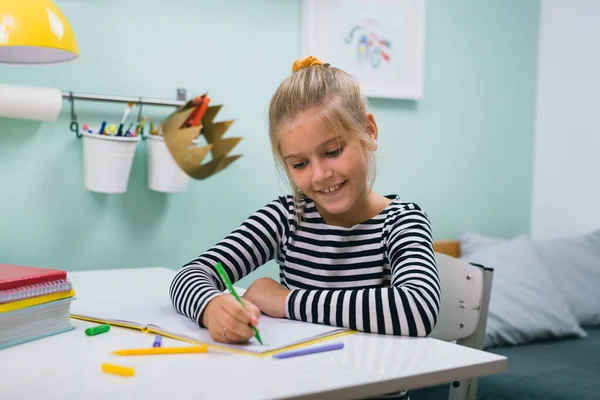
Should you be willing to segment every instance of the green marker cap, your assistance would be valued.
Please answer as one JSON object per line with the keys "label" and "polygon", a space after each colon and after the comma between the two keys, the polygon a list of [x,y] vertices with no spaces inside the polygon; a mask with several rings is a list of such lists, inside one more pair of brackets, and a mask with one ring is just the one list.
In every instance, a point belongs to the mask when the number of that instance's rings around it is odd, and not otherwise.
{"label": "green marker cap", "polygon": [[111,329],[109,324],[103,324],[98,326],[86,329],[85,331],[86,335],[91,336],[107,332]]}

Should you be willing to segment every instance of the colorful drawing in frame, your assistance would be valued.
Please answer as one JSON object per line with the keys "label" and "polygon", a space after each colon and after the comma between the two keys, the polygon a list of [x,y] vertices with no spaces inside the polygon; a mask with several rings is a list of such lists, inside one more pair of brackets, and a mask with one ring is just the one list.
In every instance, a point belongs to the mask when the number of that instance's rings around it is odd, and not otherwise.
{"label": "colorful drawing in frame", "polygon": [[415,100],[423,97],[423,74],[425,35],[425,0],[303,0],[302,19],[302,54],[315,56],[356,76],[359,80],[364,93],[369,97],[410,99]]}
{"label": "colorful drawing in frame", "polygon": [[381,34],[377,32],[381,26],[375,21],[362,21],[358,24],[353,26],[345,40],[346,43],[354,47],[356,52],[356,58],[360,65],[369,66],[374,69],[378,68],[382,62],[389,63],[391,56],[391,43]]}

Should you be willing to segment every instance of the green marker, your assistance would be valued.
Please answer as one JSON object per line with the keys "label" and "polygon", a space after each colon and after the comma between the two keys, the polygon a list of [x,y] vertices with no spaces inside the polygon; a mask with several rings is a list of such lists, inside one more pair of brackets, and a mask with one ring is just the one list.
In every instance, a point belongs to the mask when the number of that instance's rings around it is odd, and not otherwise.
{"label": "green marker", "polygon": [[[217,262],[215,266],[217,272],[227,288],[230,292],[242,306],[245,310],[246,308],[241,299],[236,292],[227,274],[220,263]],[[261,345],[263,345],[263,343],[256,327],[252,326],[253,330],[254,330],[256,339],[258,340]]]}

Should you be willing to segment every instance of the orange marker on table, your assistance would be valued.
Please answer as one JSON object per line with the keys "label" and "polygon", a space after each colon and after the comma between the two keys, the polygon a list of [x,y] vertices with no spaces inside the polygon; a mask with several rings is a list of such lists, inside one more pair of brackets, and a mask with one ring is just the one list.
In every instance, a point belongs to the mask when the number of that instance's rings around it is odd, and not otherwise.
{"label": "orange marker on table", "polygon": [[207,345],[199,345],[197,346],[175,347],[156,347],[148,348],[126,349],[113,351],[112,354],[122,356],[129,356],[150,355],[173,354],[182,354],[203,353],[207,353]]}
{"label": "orange marker on table", "polygon": [[106,373],[109,373],[122,376],[133,376],[135,375],[135,371],[133,368],[106,363],[102,363],[102,371]]}

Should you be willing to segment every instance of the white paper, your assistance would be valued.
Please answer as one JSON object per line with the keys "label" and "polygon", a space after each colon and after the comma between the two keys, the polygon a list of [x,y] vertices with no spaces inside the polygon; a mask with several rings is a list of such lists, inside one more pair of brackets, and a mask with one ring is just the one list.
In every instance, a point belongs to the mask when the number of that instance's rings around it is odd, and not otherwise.
{"label": "white paper", "polygon": [[272,318],[265,315],[260,315],[258,327],[264,345],[260,345],[254,337],[246,344],[225,344],[213,341],[207,329],[200,328],[191,320],[175,311],[168,297],[149,297],[132,299],[125,302],[113,302],[109,300],[102,303],[87,303],[79,301],[73,303],[71,311],[73,315],[103,320],[118,321],[155,328],[160,331],[206,344],[236,349],[256,353],[262,353],[279,349],[318,338],[334,334],[346,330],[337,327],[284,319]]}
{"label": "white paper", "polygon": [[[218,343],[212,340],[207,329],[200,328],[195,322],[174,310],[168,294],[170,285],[177,271],[164,268],[146,268],[142,269],[104,270],[68,273],[78,297],[71,305],[71,315],[106,321],[119,321],[138,327],[155,327],[170,334],[209,345],[231,348],[257,354],[276,350],[347,330],[343,328],[284,319],[271,318],[265,315],[261,315],[258,326],[261,338],[266,346],[261,346],[254,337],[247,344],[239,345]],[[241,296],[246,291],[236,286],[237,293]]]}
{"label": "white paper", "polygon": [[62,107],[62,93],[60,89],[53,88],[11,85],[0,84],[0,117],[15,118],[48,121],[56,121]]}

